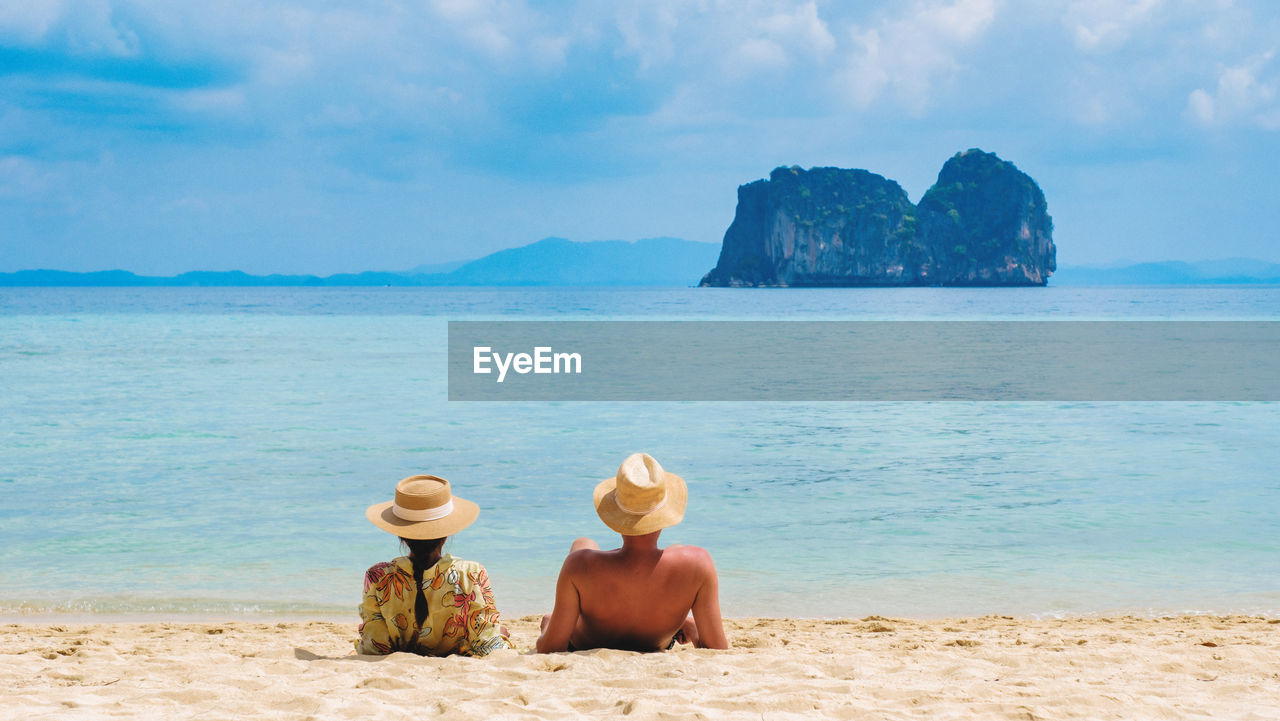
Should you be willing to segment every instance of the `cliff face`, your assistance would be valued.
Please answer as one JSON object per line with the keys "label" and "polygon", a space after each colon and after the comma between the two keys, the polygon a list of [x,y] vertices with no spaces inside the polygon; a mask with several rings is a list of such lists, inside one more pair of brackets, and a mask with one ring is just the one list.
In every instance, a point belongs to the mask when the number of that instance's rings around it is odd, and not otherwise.
{"label": "cliff face", "polygon": [[775,169],[767,179],[739,187],[737,213],[725,236],[718,265],[703,280],[701,285],[766,286],[878,284],[910,276],[910,267],[919,251],[914,242],[914,207],[898,183],[864,170],[816,168],[807,171],[794,167]]}
{"label": "cliff face", "polygon": [[717,266],[702,279],[701,286],[821,286],[1044,285],[1056,266],[1051,223],[1043,193],[1031,178],[993,154],[972,150],[956,155],[945,164],[936,183],[915,207],[898,183],[864,170],[777,168],[768,178],[739,187],[737,213],[725,236]]}
{"label": "cliff face", "polygon": [[936,182],[919,202],[918,213],[921,231],[934,253],[934,262],[930,270],[935,282],[941,285],[1044,285],[1051,273],[1056,270],[1056,249],[1051,239],[1052,223],[1043,192],[1031,178],[994,154],[971,150],[952,157],[943,167]]}

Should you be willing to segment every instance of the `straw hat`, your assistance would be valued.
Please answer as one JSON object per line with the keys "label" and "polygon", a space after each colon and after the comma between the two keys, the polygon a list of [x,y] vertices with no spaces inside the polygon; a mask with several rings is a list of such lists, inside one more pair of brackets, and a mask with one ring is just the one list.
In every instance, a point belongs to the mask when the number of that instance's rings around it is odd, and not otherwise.
{"label": "straw hat", "polygon": [[594,492],[594,503],[601,520],[611,529],[623,535],[643,535],[679,524],[683,517],[687,499],[687,486],[681,477],[665,471],[655,459],[647,454],[637,453],[626,458],[620,466],[615,477],[607,479],[598,484]]}
{"label": "straw hat", "polygon": [[418,539],[431,539],[442,538],[461,531],[476,520],[479,510],[475,503],[452,495],[449,481],[432,475],[415,475],[399,481],[396,486],[394,500],[370,506],[366,512],[367,518],[379,528],[403,538]]}

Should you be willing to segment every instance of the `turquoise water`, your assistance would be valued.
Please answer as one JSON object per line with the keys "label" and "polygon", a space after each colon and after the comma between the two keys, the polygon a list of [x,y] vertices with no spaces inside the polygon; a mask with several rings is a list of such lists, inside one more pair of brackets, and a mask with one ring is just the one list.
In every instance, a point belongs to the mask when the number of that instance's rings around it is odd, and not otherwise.
{"label": "turquoise water", "polygon": [[0,289],[0,614],[55,612],[154,614],[352,614],[364,567],[397,554],[396,542],[363,519],[365,506],[386,499],[398,478],[424,471],[444,476],[484,510],[476,524],[450,541],[452,553],[486,563],[505,614],[548,610],[562,554],[577,535],[608,536],[591,508],[591,488],[632,451],[648,451],[690,483],[686,522],[664,533],[664,541],[703,544],[717,561],[725,613],[799,616],[1221,611],[1280,612],[1280,403],[448,403],[444,376],[446,321],[479,318],[870,318],[1274,319],[1280,316],[1280,288],[1051,288],[1041,289],[839,289],[774,291],[669,289]]}

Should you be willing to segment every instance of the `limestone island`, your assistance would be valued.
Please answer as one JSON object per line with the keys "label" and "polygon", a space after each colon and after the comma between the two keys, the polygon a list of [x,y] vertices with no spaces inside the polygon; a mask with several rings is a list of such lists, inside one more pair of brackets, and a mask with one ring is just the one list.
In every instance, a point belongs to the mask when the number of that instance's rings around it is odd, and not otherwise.
{"label": "limestone island", "polygon": [[763,179],[739,187],[735,218],[725,234],[717,265],[700,281],[703,287],[1023,286],[1045,286],[1057,263],[1045,196],[1033,179],[994,154],[973,149],[953,155],[944,165],[936,182],[915,206],[898,183],[862,169],[779,167]]}

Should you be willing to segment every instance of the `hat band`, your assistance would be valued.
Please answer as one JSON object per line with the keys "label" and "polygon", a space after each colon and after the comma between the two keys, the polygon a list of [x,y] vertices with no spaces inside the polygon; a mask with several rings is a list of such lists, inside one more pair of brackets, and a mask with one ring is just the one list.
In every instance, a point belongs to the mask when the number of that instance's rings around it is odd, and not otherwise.
{"label": "hat band", "polygon": [[403,520],[415,522],[437,520],[448,516],[453,510],[453,503],[451,499],[443,505],[438,507],[423,509],[411,509],[405,508],[393,502],[392,511],[395,516]]}
{"label": "hat band", "polygon": [[657,503],[643,510],[629,508],[623,502],[620,496],[615,493],[615,502],[619,509],[628,514],[633,515],[643,515],[655,512],[663,507],[667,499],[665,494],[659,499]]}

